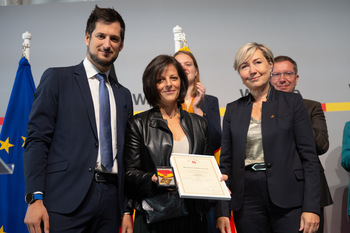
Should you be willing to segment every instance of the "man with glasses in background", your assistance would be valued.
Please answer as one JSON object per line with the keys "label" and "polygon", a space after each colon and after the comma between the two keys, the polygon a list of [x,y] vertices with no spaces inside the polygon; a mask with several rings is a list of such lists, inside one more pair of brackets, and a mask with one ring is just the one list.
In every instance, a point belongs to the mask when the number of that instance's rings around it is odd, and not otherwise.
{"label": "man with glasses in background", "polygon": [[[299,79],[298,70],[296,62],[291,58],[287,56],[279,56],[274,58],[275,63],[271,77],[270,82],[275,88],[277,90],[288,92],[294,92],[295,88]],[[324,114],[320,103],[312,100],[304,99],[305,104],[312,122],[313,131],[315,140],[316,151],[319,156],[327,152],[329,147],[328,134],[326,122]],[[317,232],[322,233],[324,226],[324,207],[333,204],[333,202],[327,182],[324,172],[324,169],[319,159],[320,171],[320,183],[321,201],[320,205],[321,209],[320,223],[319,228]]]}

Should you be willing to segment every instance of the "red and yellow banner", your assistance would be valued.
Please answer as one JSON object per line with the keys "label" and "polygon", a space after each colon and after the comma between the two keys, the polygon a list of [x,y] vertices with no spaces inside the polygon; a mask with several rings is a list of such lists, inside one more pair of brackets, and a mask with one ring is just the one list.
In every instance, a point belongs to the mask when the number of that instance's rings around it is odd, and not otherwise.
{"label": "red and yellow banner", "polygon": [[[321,105],[324,112],[328,112],[345,111],[350,111],[350,102],[340,102],[336,103],[322,103]],[[224,116],[224,115],[226,108],[220,108],[220,116]]]}
{"label": "red and yellow banner", "polygon": [[[336,103],[322,103],[322,108],[324,112],[328,112],[345,111],[350,111],[350,102],[340,102]],[[220,116],[224,116],[224,115],[226,108],[220,108]],[[0,117],[0,125],[2,125],[4,120],[4,117]],[[143,111],[135,111],[134,114],[136,114],[141,112]]]}

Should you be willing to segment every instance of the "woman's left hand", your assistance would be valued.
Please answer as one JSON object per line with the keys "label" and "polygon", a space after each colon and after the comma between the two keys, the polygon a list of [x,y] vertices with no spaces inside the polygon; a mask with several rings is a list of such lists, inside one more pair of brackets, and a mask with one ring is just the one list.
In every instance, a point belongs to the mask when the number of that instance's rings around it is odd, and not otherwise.
{"label": "woman's left hand", "polygon": [[124,215],[122,219],[121,229],[121,233],[131,233],[133,232],[132,217],[130,214],[124,214]]}
{"label": "woman's left hand", "polygon": [[206,90],[205,86],[199,82],[197,84],[197,96],[194,98],[193,103],[193,111],[198,115],[199,115],[203,116],[203,112],[200,108],[200,105],[204,98]]}
{"label": "woman's left hand", "polygon": [[299,231],[303,231],[303,233],[313,233],[318,231],[320,219],[318,215],[314,213],[308,212],[303,212],[301,216],[300,227]]}
{"label": "woman's left hand", "polygon": [[[222,178],[221,176],[220,181],[227,181],[228,180],[228,176],[224,174],[222,174]],[[229,194],[231,194],[231,192],[229,188],[227,187]]]}

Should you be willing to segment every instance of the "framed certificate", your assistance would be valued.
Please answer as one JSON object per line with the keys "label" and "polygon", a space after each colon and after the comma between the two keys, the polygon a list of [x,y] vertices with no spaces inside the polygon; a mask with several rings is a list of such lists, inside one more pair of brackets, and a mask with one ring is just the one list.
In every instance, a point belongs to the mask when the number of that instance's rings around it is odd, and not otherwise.
{"label": "framed certificate", "polygon": [[226,185],[224,181],[219,181],[222,175],[215,159],[214,156],[201,155],[187,154],[181,154],[173,153],[170,158],[170,162],[174,170],[174,172],[178,186],[179,193],[181,198],[211,199],[222,200],[230,200],[231,198]]}

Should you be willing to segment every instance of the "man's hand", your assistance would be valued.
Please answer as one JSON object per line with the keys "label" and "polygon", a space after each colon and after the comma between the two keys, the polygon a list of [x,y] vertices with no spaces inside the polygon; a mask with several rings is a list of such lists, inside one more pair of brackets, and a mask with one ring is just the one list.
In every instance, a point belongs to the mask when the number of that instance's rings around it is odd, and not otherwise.
{"label": "man's hand", "polygon": [[217,219],[217,223],[216,228],[220,230],[221,233],[231,233],[230,222],[229,218],[227,217],[220,217]]}
{"label": "man's hand", "polygon": [[42,200],[37,200],[32,204],[28,205],[28,206],[24,222],[27,226],[29,233],[41,233],[41,223],[43,223],[44,227],[44,231],[45,233],[49,233],[49,218],[48,213],[44,205]]}
{"label": "man's hand", "polygon": [[121,233],[131,233],[133,232],[132,217],[130,214],[124,214],[123,219],[122,217],[121,229]]}
{"label": "man's hand", "polygon": [[319,225],[320,219],[318,215],[310,212],[303,212],[301,216],[300,227],[299,231],[303,231],[303,233],[313,233],[317,231],[319,227]]}

